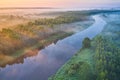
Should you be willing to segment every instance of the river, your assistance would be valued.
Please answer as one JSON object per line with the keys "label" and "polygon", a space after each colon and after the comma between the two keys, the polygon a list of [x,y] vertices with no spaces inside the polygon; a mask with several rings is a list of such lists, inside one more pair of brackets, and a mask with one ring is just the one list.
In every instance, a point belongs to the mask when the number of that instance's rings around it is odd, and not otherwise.
{"label": "river", "polygon": [[88,37],[92,39],[94,37],[101,32],[106,24],[106,22],[98,15],[96,15],[92,17],[95,19],[95,23],[85,30],[84,30],[62,40],[60,40],[56,43],[57,44],[53,43],[50,45],[39,51],[38,55],[36,56],[31,57],[24,59],[24,62],[20,64],[8,65],[4,68],[0,68],[0,80],[47,80],[51,75],[55,74],[56,71],[66,62],[78,51],[79,51],[82,46],[82,42],[84,38]]}

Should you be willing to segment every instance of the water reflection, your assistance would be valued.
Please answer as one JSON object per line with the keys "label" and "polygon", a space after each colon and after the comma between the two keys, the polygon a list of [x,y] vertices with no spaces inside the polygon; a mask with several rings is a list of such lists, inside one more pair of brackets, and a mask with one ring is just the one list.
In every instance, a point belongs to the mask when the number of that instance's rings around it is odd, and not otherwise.
{"label": "water reflection", "polygon": [[95,22],[92,26],[85,30],[81,32],[75,34],[71,36],[59,41],[55,44],[54,43],[45,48],[40,51],[39,52],[37,56],[35,56],[28,58],[24,59],[24,63],[22,64],[15,64],[11,66],[7,65],[6,68],[1,69],[0,74],[0,79],[3,80],[46,80],[52,75],[67,61],[71,58],[71,56],[75,54],[81,47],[83,39],[86,37],[92,38],[102,31],[106,23],[104,20],[103,20],[98,16],[94,16]]}

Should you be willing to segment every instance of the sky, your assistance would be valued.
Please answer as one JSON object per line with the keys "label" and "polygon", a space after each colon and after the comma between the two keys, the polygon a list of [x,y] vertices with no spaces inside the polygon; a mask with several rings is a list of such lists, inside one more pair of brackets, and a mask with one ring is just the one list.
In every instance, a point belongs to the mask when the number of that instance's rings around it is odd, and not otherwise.
{"label": "sky", "polygon": [[120,0],[0,0],[0,7],[50,7],[65,8],[72,8],[87,7],[120,7]]}

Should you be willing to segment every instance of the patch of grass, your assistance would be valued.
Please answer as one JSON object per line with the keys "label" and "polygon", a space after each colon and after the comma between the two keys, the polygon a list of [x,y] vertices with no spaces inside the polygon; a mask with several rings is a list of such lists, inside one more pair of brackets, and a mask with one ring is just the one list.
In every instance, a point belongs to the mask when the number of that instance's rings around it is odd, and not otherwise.
{"label": "patch of grass", "polygon": [[85,49],[81,51],[80,51],[71,58],[64,66],[60,69],[59,70],[54,76],[49,79],[50,80],[93,80],[94,73],[93,66],[94,62],[93,58],[94,52],[90,49]]}

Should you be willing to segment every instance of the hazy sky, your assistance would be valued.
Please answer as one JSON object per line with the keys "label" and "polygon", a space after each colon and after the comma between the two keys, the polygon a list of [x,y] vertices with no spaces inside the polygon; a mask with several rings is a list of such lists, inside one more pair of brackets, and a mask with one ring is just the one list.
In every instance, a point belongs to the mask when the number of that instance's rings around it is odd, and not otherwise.
{"label": "hazy sky", "polygon": [[120,7],[120,0],[0,0],[0,7],[57,7],[66,8],[70,8],[85,7]]}

